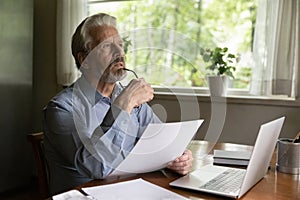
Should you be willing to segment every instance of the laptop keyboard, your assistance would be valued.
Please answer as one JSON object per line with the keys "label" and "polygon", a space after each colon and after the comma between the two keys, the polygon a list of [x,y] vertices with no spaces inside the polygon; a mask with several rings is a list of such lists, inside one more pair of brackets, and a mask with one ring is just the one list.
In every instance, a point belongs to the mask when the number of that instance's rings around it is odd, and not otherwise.
{"label": "laptop keyboard", "polygon": [[236,192],[240,189],[245,173],[245,171],[236,169],[229,169],[225,171],[224,172],[200,187],[201,188],[209,190],[213,190],[215,191],[228,193],[231,192]]}

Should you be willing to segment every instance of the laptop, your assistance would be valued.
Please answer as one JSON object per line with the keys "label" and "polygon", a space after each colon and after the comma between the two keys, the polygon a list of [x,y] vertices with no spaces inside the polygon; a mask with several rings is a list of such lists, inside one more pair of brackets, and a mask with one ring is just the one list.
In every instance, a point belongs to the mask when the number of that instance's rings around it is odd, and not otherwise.
{"label": "laptop", "polygon": [[267,172],[276,144],[284,122],[285,116],[261,125],[259,131],[251,156],[247,169],[243,169],[230,167],[209,165],[204,166],[168,184],[172,186],[204,192],[234,198],[239,198],[241,197],[258,182],[264,177]]}

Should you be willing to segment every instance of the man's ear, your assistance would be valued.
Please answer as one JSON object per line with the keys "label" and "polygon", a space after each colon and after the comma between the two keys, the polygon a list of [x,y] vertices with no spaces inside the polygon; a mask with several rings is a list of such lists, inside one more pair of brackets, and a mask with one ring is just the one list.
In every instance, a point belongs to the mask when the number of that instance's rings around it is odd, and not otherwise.
{"label": "man's ear", "polygon": [[81,67],[80,68],[84,69],[88,69],[89,68],[85,60],[86,56],[87,55],[83,52],[79,52],[78,54],[77,52],[77,57]]}

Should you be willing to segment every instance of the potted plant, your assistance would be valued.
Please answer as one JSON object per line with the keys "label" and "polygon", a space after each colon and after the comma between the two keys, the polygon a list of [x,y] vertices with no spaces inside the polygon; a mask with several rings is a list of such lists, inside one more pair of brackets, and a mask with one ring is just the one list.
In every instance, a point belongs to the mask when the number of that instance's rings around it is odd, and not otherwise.
{"label": "potted plant", "polygon": [[228,77],[234,79],[234,75],[233,73],[236,69],[236,65],[238,61],[238,57],[232,53],[228,53],[228,48],[226,47],[222,48],[218,47],[213,48],[215,49],[200,49],[200,53],[202,57],[204,62],[209,63],[209,65],[205,68],[209,70],[208,83],[210,91],[211,96],[226,96],[228,84]]}

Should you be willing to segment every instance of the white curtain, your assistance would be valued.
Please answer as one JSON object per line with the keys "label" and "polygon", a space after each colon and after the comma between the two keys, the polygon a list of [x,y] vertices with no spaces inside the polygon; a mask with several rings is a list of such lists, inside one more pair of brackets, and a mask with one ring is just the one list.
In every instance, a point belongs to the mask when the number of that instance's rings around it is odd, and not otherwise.
{"label": "white curtain", "polygon": [[72,84],[80,75],[80,71],[77,68],[71,52],[71,39],[74,32],[77,26],[87,15],[87,0],[57,0],[57,36],[56,43],[57,47],[56,56],[57,61],[56,64],[57,82],[59,85],[68,86]]}
{"label": "white curtain", "polygon": [[255,65],[253,66],[250,93],[257,95],[269,96],[272,95],[286,95],[292,97],[297,97],[298,72],[300,67],[299,59],[300,55],[299,47],[300,39],[300,0],[258,0],[258,10],[257,14],[254,39],[253,54]]}

